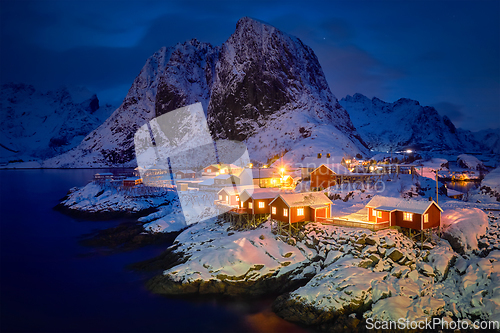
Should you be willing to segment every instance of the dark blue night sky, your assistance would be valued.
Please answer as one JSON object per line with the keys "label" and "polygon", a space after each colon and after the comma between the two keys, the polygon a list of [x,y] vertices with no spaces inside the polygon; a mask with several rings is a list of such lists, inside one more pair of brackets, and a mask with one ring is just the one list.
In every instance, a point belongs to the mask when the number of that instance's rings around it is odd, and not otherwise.
{"label": "dark blue night sky", "polygon": [[149,56],[163,46],[169,46],[192,38],[218,45],[222,44],[234,30],[237,20],[243,16],[250,16],[267,22],[286,32],[299,37],[316,52],[333,92],[339,98],[359,92],[370,97],[376,96],[390,103],[403,97],[419,100],[421,104],[435,106],[441,114],[447,114],[458,127],[475,130],[500,126],[500,1],[308,1],[304,2],[282,1],[76,1],[48,1],[0,0],[1,38],[1,80],[30,83],[41,89],[57,88],[62,85],[82,85],[97,93],[102,102],[121,100]]}

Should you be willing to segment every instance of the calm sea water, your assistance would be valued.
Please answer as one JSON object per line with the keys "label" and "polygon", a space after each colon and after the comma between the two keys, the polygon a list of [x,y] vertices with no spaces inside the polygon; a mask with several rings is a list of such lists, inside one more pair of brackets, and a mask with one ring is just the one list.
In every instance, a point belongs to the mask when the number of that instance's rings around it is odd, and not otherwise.
{"label": "calm sea water", "polygon": [[72,218],[52,209],[71,187],[85,185],[92,177],[94,173],[107,170],[0,170],[0,331],[7,332],[200,332],[302,331],[301,329],[277,317],[270,310],[272,299],[264,299],[251,301],[239,299],[231,300],[210,297],[191,299],[169,298],[152,294],[143,286],[151,274],[134,272],[125,268],[129,264],[151,258],[161,253],[168,246],[152,246],[124,253],[109,253],[99,249],[84,247],[78,243],[82,236],[95,230],[112,227],[126,220],[90,221]]}

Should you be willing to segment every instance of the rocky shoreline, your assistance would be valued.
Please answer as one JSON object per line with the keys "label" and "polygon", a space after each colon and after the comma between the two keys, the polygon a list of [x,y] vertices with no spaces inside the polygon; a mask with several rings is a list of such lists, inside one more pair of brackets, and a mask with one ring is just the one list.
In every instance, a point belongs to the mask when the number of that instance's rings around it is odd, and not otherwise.
{"label": "rocky shoreline", "polygon": [[159,233],[145,232],[143,227],[144,223],[136,222],[124,222],[117,226],[102,230],[97,231],[83,236],[84,237],[80,242],[83,246],[96,247],[105,247],[113,250],[128,251],[140,248],[144,246],[153,245],[171,244],[179,234],[180,232]]}
{"label": "rocky shoreline", "polygon": [[[468,252],[463,256],[453,250],[447,241],[436,237],[430,242],[419,244],[395,230],[390,229],[377,232],[367,230],[323,225],[315,223],[306,225],[303,235],[287,242],[282,241],[273,231],[269,222],[254,230],[235,231],[227,224],[213,220],[195,225],[179,235],[173,245],[160,258],[150,261],[143,269],[148,266],[164,272],[148,281],[147,286],[152,292],[165,295],[201,295],[205,294],[250,297],[273,293],[277,295],[272,310],[279,316],[289,321],[322,331],[366,331],[366,319],[391,320],[401,317],[416,320],[431,319],[437,317],[449,320],[476,318],[498,320],[500,309],[495,290],[500,290],[500,252],[494,248],[489,252],[465,248]],[[488,231],[482,239],[492,232],[496,235],[498,228],[497,218],[490,216]],[[472,286],[469,281],[479,281]]]}
{"label": "rocky shoreline", "polygon": [[177,197],[175,191],[167,190],[151,193],[144,194],[137,189],[128,191],[115,188],[105,183],[92,182],[81,188],[71,188],[68,193],[54,209],[78,218],[82,218],[92,220],[105,220],[126,217],[132,217],[137,218],[145,216],[158,211],[159,208],[172,206]]}

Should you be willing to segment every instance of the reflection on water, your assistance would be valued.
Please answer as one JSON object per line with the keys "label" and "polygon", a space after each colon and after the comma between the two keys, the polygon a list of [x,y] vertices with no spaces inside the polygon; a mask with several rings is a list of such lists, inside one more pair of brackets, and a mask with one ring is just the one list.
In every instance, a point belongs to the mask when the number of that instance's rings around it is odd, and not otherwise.
{"label": "reflection on water", "polygon": [[469,190],[472,190],[477,188],[480,184],[480,182],[476,181],[450,181],[445,183],[448,189],[452,189],[460,192],[465,193]]}

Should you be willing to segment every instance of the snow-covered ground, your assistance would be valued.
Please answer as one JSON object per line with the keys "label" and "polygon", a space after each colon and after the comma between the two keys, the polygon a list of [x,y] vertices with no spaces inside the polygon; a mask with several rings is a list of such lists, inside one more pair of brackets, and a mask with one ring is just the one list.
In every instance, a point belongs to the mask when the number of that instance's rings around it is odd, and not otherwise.
{"label": "snow-covered ground", "polygon": [[[449,242],[434,235],[432,242],[426,242],[423,246],[397,231],[390,229],[374,232],[368,230],[310,223],[305,226],[302,234],[289,243],[282,240],[273,233],[269,221],[257,229],[242,231],[233,230],[228,223],[213,218],[197,224],[179,234],[171,250],[185,259],[178,265],[166,270],[154,283],[153,291],[168,294],[192,293],[257,294],[280,291],[279,285],[290,286],[291,292],[278,297],[273,306],[274,311],[285,319],[309,325],[316,325],[334,320],[338,316],[347,316],[354,313],[362,320],[396,320],[400,318],[411,320],[425,320],[436,316],[445,320],[498,320],[500,316],[500,300],[497,295],[500,288],[500,236],[499,214],[496,210],[485,214],[482,209],[500,209],[500,204],[458,201],[440,195],[439,200],[443,210],[444,235],[451,234],[464,251],[456,252]],[[332,188],[327,190],[330,196],[337,196],[333,203],[334,214],[343,214],[360,210],[375,194],[424,200],[435,191],[435,179],[421,177],[412,179],[411,175],[399,175],[383,182],[382,192],[371,193],[370,189]],[[293,281],[309,280],[305,286],[296,289]]]}
{"label": "snow-covered ground", "polygon": [[173,205],[160,209],[159,211],[139,219],[140,222],[147,222],[144,226],[145,230],[153,232],[169,232],[178,231],[190,225],[218,215],[218,210],[214,204],[218,193],[214,191],[206,191],[190,190],[177,192],[179,200]]}
{"label": "snow-covered ground", "polygon": [[178,200],[174,190],[168,188],[139,186],[132,187],[128,188],[120,186],[116,187],[109,184],[100,184],[94,181],[81,188],[75,188],[71,189],[66,198],[61,202],[62,206],[70,211],[79,213],[92,214],[137,213],[162,206],[168,205]]}

